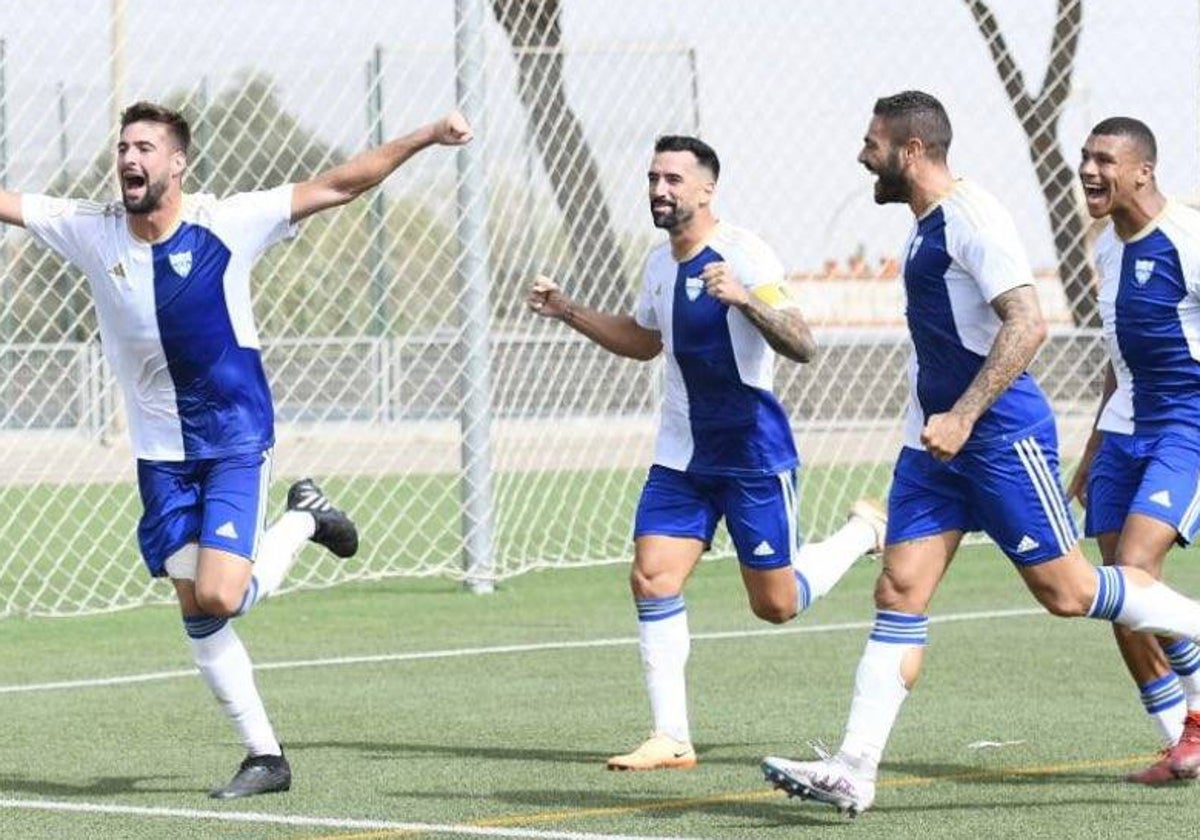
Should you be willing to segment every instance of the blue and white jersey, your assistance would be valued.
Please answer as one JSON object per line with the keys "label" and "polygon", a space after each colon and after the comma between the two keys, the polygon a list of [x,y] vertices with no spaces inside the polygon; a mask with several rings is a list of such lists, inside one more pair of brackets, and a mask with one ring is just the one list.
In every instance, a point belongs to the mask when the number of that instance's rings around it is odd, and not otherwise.
{"label": "blue and white jersey", "polygon": [[210,195],[185,195],[179,225],[166,239],[153,243],[142,242],[129,231],[123,206],[29,194],[22,196],[22,216],[31,233],[86,274],[94,297],[103,349],[123,391],[135,456],[148,460],[179,461],[265,451],[273,444],[273,404],[261,361],[258,337],[251,310],[250,273],[255,260],[271,245],[295,231],[290,222],[292,189],[290,185],[268,191],[237,194],[220,201]]}
{"label": "blue and white jersey", "polygon": [[668,242],[652,250],[647,259],[635,319],[640,326],[661,332],[665,359],[662,406],[654,462],[671,469],[706,475],[759,475],[779,473],[797,467],[798,460],[787,414],[772,391],[775,354],[756,327],[738,310],[709,297],[699,276],[706,264],[720,260],[728,264],[746,289],[764,294],[773,287],[781,288],[784,280],[783,264],[762,240],[745,230],[720,222],[711,239],[699,253],[682,263],[674,261]]}
{"label": "blue and white jersey", "polygon": [[1105,338],[1118,383],[1127,387],[1131,400],[1135,432],[1159,432],[1174,428],[1200,429],[1200,212],[1170,200],[1162,213],[1129,241],[1122,241],[1111,225],[1102,232],[1096,242],[1096,262],[1100,277],[1099,304]]}
{"label": "blue and white jersey", "polygon": [[[972,383],[990,350],[1002,323],[990,304],[1000,294],[1035,281],[1010,215],[993,196],[968,181],[958,181],[952,192],[918,219],[905,245],[904,281],[907,320],[913,346],[910,364],[910,402],[905,424],[904,445],[923,450],[920,438],[927,417],[948,411]],[[1012,436],[1052,417],[1050,407],[1041,389],[1027,372],[1023,372],[978,420],[966,445],[970,447]]]}

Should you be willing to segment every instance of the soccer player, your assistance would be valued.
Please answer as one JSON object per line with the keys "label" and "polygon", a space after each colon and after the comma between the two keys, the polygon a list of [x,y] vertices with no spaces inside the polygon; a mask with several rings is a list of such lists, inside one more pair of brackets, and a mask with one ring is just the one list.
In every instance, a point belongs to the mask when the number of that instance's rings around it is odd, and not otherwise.
{"label": "soccer player", "polygon": [[250,303],[250,269],[269,246],[294,234],[296,223],[319,211],[347,203],[380,182],[415,153],[433,144],[459,145],[470,139],[470,128],[458,113],[358,155],[306,182],[221,198],[183,193],[191,131],[180,113],[141,101],[123,111],[115,160],[122,201],[109,204],[0,191],[0,222],[22,226],[86,274],[95,302],[103,349],[124,393],[143,509],[137,533],[140,549],[150,575],[172,578],[195,663],[242,740],[248,754],[229,783],[210,794],[218,799],[289,790],[292,775],[255,686],[250,658],[229,621],[277,589],[305,540],[311,539],[345,558],[358,550],[355,525],[307,478],[290,488],[286,511],[268,530],[263,527],[274,435],[273,404],[263,369]]}
{"label": "soccer player", "polygon": [[1115,622],[1137,631],[1166,632],[1194,639],[1200,634],[1200,605],[1174,592],[1140,568],[1121,565],[1095,568],[1084,559],[1059,481],[1055,425],[1047,400],[1025,369],[1046,335],[1028,263],[1010,216],[992,196],[968,181],[954,179],[946,163],[952,128],[942,104],[927,92],[907,91],[877,100],[858,160],[875,176],[876,203],[907,203],[916,219],[903,253],[907,320],[914,348],[910,379],[912,391],[904,444],[896,465],[888,503],[888,526],[881,573],[875,590],[876,620],[857,670],[849,718],[840,751],[809,762],[768,756],[762,763],[767,780],[791,794],[818,800],[855,815],[873,804],[878,764],[901,707],[919,675],[928,632],[927,607],[965,532],[984,530],[1007,555],[1036,599],[1054,615],[1089,617]]}
{"label": "soccer player", "polygon": [[[1085,534],[1096,537],[1105,563],[1139,568],[1159,580],[1166,554],[1175,543],[1190,545],[1200,527],[1200,347],[1195,342],[1200,323],[1200,213],[1164,197],[1154,178],[1158,144],[1146,124],[1128,117],[1113,117],[1096,124],[1083,146],[1079,171],[1089,215],[1111,220],[1094,245],[1100,280],[1099,304],[1110,361],[1106,366],[1104,393],[1095,427],[1070,489],[1086,506]],[[1196,776],[1200,766],[1200,650],[1190,638],[1156,638],[1114,625],[1117,643],[1144,704],[1160,731],[1167,746],[1152,765],[1126,777],[1131,782],[1154,785]]]}
{"label": "soccer player", "polygon": [[534,281],[527,303],[535,313],[562,321],[614,354],[647,361],[665,352],[663,396],[655,455],[637,507],[631,586],[638,619],[641,659],[654,722],[651,737],[631,752],[608,759],[609,770],[689,768],[697,764],[688,721],[685,674],[690,643],[683,587],[724,517],[736,551],[752,611],[767,622],[785,623],[830,589],[858,557],[879,547],[884,527],[882,511],[864,500],[853,505],[848,522],[825,542],[800,545],[797,528],[797,455],[787,414],[772,391],[775,354],[806,363],[816,352],[815,342],[797,304],[789,297],[780,261],[759,237],[716,218],[713,203],[720,167],[716,152],[700,139],[668,135],[657,140],[648,174],[649,204],[654,226],[667,230],[669,239],[649,253],[634,314],[605,314],[575,303],[548,277]]}

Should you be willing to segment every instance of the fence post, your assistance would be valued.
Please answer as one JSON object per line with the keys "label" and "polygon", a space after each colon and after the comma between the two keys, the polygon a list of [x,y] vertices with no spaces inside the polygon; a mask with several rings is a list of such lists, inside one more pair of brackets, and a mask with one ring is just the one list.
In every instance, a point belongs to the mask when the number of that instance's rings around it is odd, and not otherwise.
{"label": "fence post", "polygon": [[460,486],[465,587],[478,594],[493,592],[495,573],[493,553],[493,517],[491,488],[488,266],[487,216],[488,212],[484,153],[485,81],[484,0],[456,0],[456,86],[458,105],[473,127],[476,139],[457,151],[457,194],[458,214],[456,233],[459,250],[457,271],[461,294],[462,349],[461,408],[460,420],[462,475]]}

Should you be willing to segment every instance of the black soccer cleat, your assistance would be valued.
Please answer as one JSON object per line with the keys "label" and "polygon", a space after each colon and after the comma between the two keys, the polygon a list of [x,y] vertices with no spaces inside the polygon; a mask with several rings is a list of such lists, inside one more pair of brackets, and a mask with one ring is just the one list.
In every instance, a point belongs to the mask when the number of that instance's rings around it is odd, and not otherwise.
{"label": "black soccer cleat", "polygon": [[342,511],[334,507],[329,500],[311,478],[305,478],[292,485],[288,492],[287,509],[309,513],[314,517],[316,526],[311,540],[325,547],[340,558],[350,558],[358,551],[358,536],[357,529],[352,520]]}
{"label": "black soccer cleat", "polygon": [[232,799],[290,790],[291,783],[291,769],[286,757],[282,755],[247,756],[229,783],[210,792],[210,797],[217,799]]}

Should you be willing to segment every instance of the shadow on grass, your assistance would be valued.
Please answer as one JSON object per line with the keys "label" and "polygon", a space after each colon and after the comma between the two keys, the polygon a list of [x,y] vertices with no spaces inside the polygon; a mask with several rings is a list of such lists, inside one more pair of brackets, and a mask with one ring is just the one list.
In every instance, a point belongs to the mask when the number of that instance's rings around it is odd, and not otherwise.
{"label": "shadow on grass", "polygon": [[25,777],[10,773],[0,774],[0,793],[24,793],[47,797],[80,797],[113,796],[143,793],[173,793],[190,792],[189,789],[164,785],[165,781],[179,777],[160,774],[153,776],[117,776],[97,778],[85,783],[56,782]]}
{"label": "shadow on grass", "polygon": [[[602,768],[609,757],[636,744],[619,744],[614,750],[603,752],[584,750],[545,749],[488,745],[429,743],[387,743],[375,741],[287,741],[287,750],[314,749],[328,749],[357,751],[368,757],[394,758],[427,756],[458,758],[468,760],[493,760],[583,765]],[[744,767],[757,773],[759,756],[748,758],[744,755],[719,755],[720,750],[745,750],[746,744],[711,744],[697,743],[695,748],[702,765]]]}

